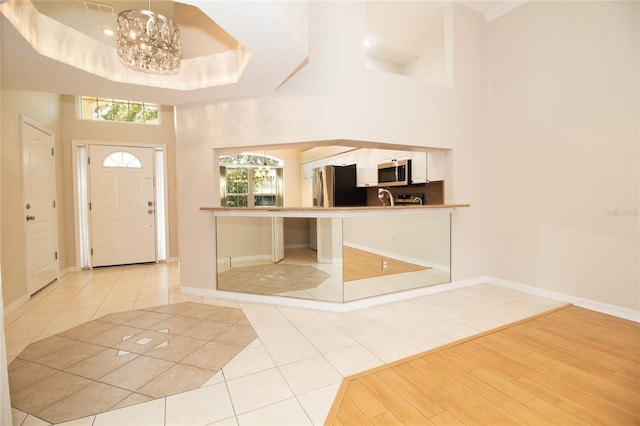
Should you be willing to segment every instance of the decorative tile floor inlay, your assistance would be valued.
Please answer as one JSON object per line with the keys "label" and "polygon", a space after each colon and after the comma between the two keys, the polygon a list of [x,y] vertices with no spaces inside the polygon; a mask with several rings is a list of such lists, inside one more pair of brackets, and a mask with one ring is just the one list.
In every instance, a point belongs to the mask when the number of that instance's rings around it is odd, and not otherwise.
{"label": "decorative tile floor inlay", "polygon": [[223,290],[262,294],[279,294],[292,291],[313,289],[317,287],[329,278],[329,274],[312,266],[291,264],[267,264],[232,268],[220,273],[218,277],[218,288]]}
{"label": "decorative tile floor inlay", "polygon": [[51,423],[59,423],[199,388],[257,337],[255,332],[241,309],[186,302],[138,310],[110,314],[61,333],[33,343],[26,347],[9,366],[9,378],[12,406],[18,409]]}

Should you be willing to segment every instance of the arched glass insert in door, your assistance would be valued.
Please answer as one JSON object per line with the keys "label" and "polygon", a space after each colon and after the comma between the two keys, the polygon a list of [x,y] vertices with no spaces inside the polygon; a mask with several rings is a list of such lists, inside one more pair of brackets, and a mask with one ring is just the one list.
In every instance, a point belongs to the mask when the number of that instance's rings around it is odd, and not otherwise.
{"label": "arched glass insert in door", "polygon": [[103,167],[115,167],[138,168],[142,168],[142,165],[139,159],[134,155],[128,152],[123,151],[119,151],[111,154],[103,160]]}

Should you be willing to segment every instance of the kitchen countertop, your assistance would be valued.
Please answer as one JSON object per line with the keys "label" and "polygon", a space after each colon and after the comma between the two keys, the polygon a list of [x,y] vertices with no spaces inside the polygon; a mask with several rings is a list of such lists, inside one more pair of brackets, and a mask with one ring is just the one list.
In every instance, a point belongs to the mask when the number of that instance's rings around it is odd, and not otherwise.
{"label": "kitchen countertop", "polygon": [[267,212],[272,213],[305,213],[315,215],[319,214],[323,216],[333,214],[333,215],[365,213],[423,213],[446,210],[450,210],[454,208],[470,207],[470,204],[436,204],[424,205],[402,204],[393,206],[364,206],[342,207],[273,207],[269,206],[252,208],[240,207],[205,206],[200,208],[201,211],[210,211],[215,213],[213,214],[240,213],[251,215],[261,215]]}

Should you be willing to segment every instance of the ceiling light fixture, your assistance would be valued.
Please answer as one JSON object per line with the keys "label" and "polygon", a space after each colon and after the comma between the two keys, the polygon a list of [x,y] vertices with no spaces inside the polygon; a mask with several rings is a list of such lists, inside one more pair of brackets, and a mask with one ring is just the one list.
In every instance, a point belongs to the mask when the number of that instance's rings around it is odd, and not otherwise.
{"label": "ceiling light fixture", "polygon": [[126,10],[118,14],[117,21],[117,53],[121,60],[127,65],[141,71],[156,73],[177,73],[180,69],[182,55],[179,29],[171,20],[162,15],[152,12],[149,1],[149,10]]}
{"label": "ceiling light fixture", "polygon": [[102,27],[101,29],[100,27],[100,32],[105,35],[110,37],[114,35],[115,33],[111,28],[107,27]]}
{"label": "ceiling light fixture", "polygon": [[270,169],[267,165],[267,161],[266,153],[263,153],[263,166],[258,169],[256,174],[258,179],[262,181],[274,180],[274,176],[270,174]]}

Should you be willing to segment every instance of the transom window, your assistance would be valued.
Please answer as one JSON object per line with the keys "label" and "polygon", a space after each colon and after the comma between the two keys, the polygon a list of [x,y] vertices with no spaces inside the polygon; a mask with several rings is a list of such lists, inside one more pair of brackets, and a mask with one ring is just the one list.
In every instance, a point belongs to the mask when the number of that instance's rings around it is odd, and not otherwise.
{"label": "transom window", "polygon": [[283,174],[283,164],[282,160],[264,155],[244,154],[220,157],[221,206],[233,207],[282,206],[283,202],[282,188]]}
{"label": "transom window", "polygon": [[82,96],[80,99],[80,114],[81,118],[90,120],[105,121],[127,122],[134,123],[159,125],[159,106],[156,104],[132,101],[96,97]]}
{"label": "transom window", "polygon": [[111,154],[103,160],[103,167],[113,167],[136,168],[142,168],[142,165],[139,159],[134,155],[130,153],[122,151],[118,151]]}

